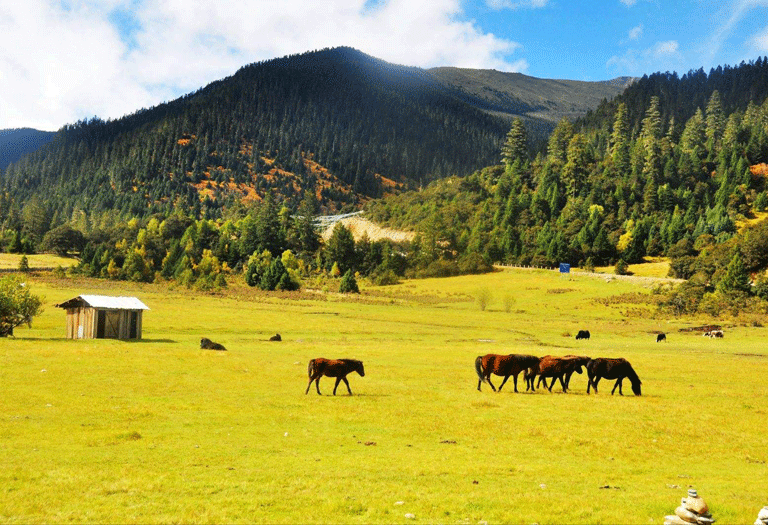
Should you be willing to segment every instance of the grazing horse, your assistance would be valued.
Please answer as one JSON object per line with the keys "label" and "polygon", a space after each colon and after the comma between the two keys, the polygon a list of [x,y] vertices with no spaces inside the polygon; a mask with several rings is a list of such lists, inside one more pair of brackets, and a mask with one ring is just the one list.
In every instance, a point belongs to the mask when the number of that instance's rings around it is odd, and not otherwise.
{"label": "grazing horse", "polygon": [[666,335],[663,333],[661,333],[657,335],[656,342],[659,343],[657,342],[665,341],[666,343]]}
{"label": "grazing horse", "polygon": [[626,376],[631,381],[633,393],[639,397],[641,394],[641,381],[634,370],[631,365],[626,359],[620,358],[613,359],[609,358],[596,358],[587,363],[588,383],[587,394],[592,386],[596,394],[598,391],[598,382],[603,378],[617,380],[611,393],[613,395],[618,385],[620,395],[623,395],[622,390],[622,381]]}
{"label": "grazing horse", "polygon": [[307,394],[313,381],[315,382],[318,395],[322,395],[319,389],[319,380],[323,375],[336,378],[333,395],[336,395],[336,390],[341,380],[346,384],[349,394],[353,395],[346,377],[350,373],[354,371],[358,373],[361,377],[365,376],[364,367],[362,361],[351,359],[345,359],[333,360],[322,358],[317,358],[309,361],[308,370],[309,382],[305,394]]}
{"label": "grazing horse", "polygon": [[[568,355],[563,357],[556,357],[548,355],[541,358],[539,364],[526,373],[526,380],[532,380],[537,374],[539,377],[538,386],[544,381],[544,386],[551,392],[556,380],[559,380],[564,392],[568,391],[570,379],[574,372],[581,374],[582,368],[590,359],[589,357]],[[552,378],[551,384],[547,386],[546,378]]]}
{"label": "grazing horse", "polygon": [[538,364],[540,358],[530,355],[524,355],[512,354],[506,355],[488,354],[484,356],[478,356],[475,361],[475,368],[479,379],[477,389],[481,392],[481,385],[484,380],[491,386],[494,391],[498,391],[491,382],[490,377],[491,373],[505,377],[498,389],[499,393],[511,375],[514,379],[514,391],[518,393],[517,386],[517,379],[519,373]]}

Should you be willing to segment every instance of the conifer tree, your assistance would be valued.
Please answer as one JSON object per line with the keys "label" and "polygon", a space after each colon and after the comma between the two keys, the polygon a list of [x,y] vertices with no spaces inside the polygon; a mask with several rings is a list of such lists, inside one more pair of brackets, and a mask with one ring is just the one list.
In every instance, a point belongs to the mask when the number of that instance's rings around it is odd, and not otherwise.
{"label": "conifer tree", "polygon": [[528,142],[526,128],[521,118],[515,118],[508,133],[504,144],[501,151],[502,162],[509,167],[516,161],[525,162],[528,157]]}

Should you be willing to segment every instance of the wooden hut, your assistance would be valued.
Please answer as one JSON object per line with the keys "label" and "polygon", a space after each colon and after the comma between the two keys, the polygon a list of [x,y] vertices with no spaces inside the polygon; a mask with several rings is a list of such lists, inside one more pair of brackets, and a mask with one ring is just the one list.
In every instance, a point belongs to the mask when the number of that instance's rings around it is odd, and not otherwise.
{"label": "wooden hut", "polygon": [[142,333],[142,312],[150,309],[135,297],[122,297],[91,295],[81,295],[55,306],[66,310],[67,316],[67,338],[74,339],[108,338],[119,339],[141,339]]}

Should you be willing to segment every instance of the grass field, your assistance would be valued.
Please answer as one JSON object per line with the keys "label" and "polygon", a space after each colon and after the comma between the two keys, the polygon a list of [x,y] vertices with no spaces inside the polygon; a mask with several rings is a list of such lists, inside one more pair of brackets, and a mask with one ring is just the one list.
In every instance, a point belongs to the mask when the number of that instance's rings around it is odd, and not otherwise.
{"label": "grass field", "polygon": [[[768,410],[766,327],[727,326],[724,340],[712,340],[677,330],[711,321],[707,319],[660,319],[640,298],[651,291],[628,282],[580,277],[564,280],[556,272],[509,270],[488,275],[406,282],[398,286],[363,289],[363,296],[347,298],[317,293],[270,295],[236,287],[217,297],[154,285],[32,277],[32,292],[45,296],[46,309],[30,328],[17,328],[15,339],[0,340],[0,521],[7,523],[479,523],[661,523],[692,485],[705,498],[719,523],[753,523],[759,509],[767,504],[768,458],[764,429]],[[570,393],[514,393],[511,379],[501,393],[478,391],[473,358],[489,352],[627,357],[643,381],[643,396],[610,396],[611,382],[602,382],[599,395],[586,395],[586,376],[573,376]],[[137,296],[152,309],[144,315],[144,341],[65,341],[65,313],[51,305],[84,293]],[[319,356],[362,358],[367,376],[349,376],[353,397],[342,385],[334,398],[332,378],[321,379],[322,396],[306,394],[308,360]],[[225,344],[227,353],[199,350],[201,336]],[[581,327],[591,330],[592,340],[576,342],[573,337]],[[668,332],[668,343],[655,344],[654,330]],[[283,335],[281,344],[266,340],[277,331]],[[474,297],[490,297],[483,312]]]}
{"label": "grass field", "polygon": [[[58,265],[65,269],[77,265],[79,261],[75,258],[63,257],[52,254],[35,254],[33,255],[27,255],[28,262],[30,269],[41,268],[56,268]],[[18,269],[21,260],[24,255],[18,254],[1,253],[0,256],[0,269]]]}

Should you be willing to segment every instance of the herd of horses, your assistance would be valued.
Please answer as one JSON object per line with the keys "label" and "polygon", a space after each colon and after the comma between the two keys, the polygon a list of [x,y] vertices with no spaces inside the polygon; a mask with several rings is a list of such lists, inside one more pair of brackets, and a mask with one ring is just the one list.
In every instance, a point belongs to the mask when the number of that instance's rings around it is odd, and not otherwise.
{"label": "herd of horses", "polygon": [[[513,378],[515,392],[518,392],[517,383],[519,374],[523,372],[526,383],[526,391],[534,391],[543,382],[545,387],[551,392],[556,380],[560,382],[563,392],[568,392],[571,377],[574,373],[583,374],[582,369],[586,369],[588,378],[587,393],[592,389],[597,393],[600,379],[617,380],[611,392],[612,396],[618,387],[621,396],[623,379],[629,379],[634,395],[641,395],[641,381],[629,362],[622,358],[592,358],[585,356],[568,355],[560,357],[548,355],[541,357],[531,355],[511,354],[506,355],[494,354],[487,354],[476,358],[475,369],[479,379],[477,388],[480,392],[482,383],[487,382],[494,391],[500,392],[509,377]],[[335,378],[334,395],[340,382],[344,382],[350,395],[353,395],[346,376],[355,371],[362,377],[366,376],[362,361],[351,359],[333,359],[317,358],[310,360],[308,367],[309,382],[305,391],[307,395],[314,381],[317,392],[320,396],[319,379],[324,376]],[[497,389],[491,381],[491,374],[503,377],[502,382]],[[589,339],[589,332],[580,331],[578,339]],[[547,386],[547,379],[551,379],[551,383]],[[534,385],[537,375],[538,383]]]}
{"label": "herd of horses", "polygon": [[[475,368],[479,379],[477,388],[480,392],[482,383],[487,382],[494,391],[500,391],[509,378],[513,376],[515,392],[518,392],[517,385],[518,375],[523,372],[526,383],[526,390],[535,391],[534,381],[538,375],[538,387],[543,382],[545,387],[551,392],[556,380],[560,382],[563,392],[568,392],[571,376],[575,373],[582,374],[582,369],[586,369],[588,378],[587,394],[592,388],[597,394],[599,381],[603,379],[616,380],[611,395],[618,387],[620,395],[623,395],[622,384],[625,378],[630,380],[634,395],[641,395],[641,381],[629,362],[622,358],[592,358],[585,356],[570,355],[559,357],[548,355],[541,357],[530,355],[511,354],[507,355],[488,354],[476,357]],[[503,381],[497,389],[491,381],[491,374],[503,377]],[[547,380],[551,377],[551,382],[547,387]]]}

